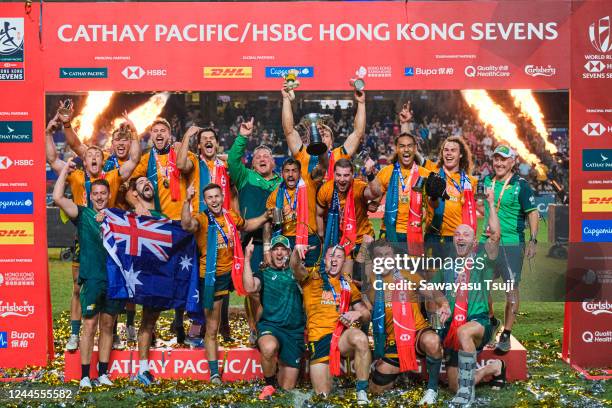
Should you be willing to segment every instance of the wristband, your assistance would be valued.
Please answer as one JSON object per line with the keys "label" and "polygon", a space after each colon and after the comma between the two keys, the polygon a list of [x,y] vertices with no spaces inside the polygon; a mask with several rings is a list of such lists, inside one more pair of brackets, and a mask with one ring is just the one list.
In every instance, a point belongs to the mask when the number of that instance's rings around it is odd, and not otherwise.
{"label": "wristband", "polygon": [[373,173],[371,174],[367,174],[367,178],[368,182],[372,182],[375,178],[375,174]]}
{"label": "wristband", "polygon": [[271,248],[271,244],[268,242],[269,243],[264,243],[263,246],[264,252],[269,252]]}

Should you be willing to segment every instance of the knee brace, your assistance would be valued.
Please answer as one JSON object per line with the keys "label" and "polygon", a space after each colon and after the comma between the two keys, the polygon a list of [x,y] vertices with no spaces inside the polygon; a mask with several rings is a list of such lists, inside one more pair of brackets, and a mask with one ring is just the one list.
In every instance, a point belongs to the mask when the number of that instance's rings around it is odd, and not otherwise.
{"label": "knee brace", "polygon": [[378,370],[374,369],[373,373],[372,374],[371,379],[373,383],[379,386],[384,386],[389,384],[393,382],[400,375],[398,374],[384,374],[379,372]]}

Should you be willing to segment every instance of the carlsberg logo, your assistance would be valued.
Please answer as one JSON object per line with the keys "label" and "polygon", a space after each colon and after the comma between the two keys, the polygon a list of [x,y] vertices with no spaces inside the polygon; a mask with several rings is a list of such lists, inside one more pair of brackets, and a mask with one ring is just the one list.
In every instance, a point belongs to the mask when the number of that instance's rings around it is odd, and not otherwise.
{"label": "carlsberg logo", "polygon": [[608,314],[612,314],[612,303],[608,303],[607,301],[600,302],[590,301],[583,301],[582,306],[583,310],[594,315],[598,315],[603,313]]}
{"label": "carlsberg logo", "polygon": [[12,303],[7,302],[0,300],[0,317],[14,316],[19,317],[26,317],[34,314],[35,309],[34,305],[29,305],[27,301],[23,301],[23,305],[13,301]]}

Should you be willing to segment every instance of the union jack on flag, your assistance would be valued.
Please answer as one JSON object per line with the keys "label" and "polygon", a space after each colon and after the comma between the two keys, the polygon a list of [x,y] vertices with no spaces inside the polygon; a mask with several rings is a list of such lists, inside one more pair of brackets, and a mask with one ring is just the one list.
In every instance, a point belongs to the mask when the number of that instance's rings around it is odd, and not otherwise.
{"label": "union jack on flag", "polygon": [[107,253],[108,297],[112,299],[128,299],[132,302],[146,306],[166,309],[175,308],[183,308],[197,286],[192,284],[199,277],[197,248],[193,234],[183,230],[178,222],[162,217],[140,216],[133,213],[113,208],[104,210],[105,217],[102,226],[103,243]]}

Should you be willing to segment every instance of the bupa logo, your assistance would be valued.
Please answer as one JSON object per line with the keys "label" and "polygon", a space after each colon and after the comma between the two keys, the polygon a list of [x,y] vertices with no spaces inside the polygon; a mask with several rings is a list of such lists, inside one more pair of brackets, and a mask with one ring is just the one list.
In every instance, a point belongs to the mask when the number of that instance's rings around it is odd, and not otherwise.
{"label": "bupa logo", "polygon": [[591,73],[597,73],[601,72],[605,69],[605,65],[603,62],[599,61],[588,61],[584,66],[587,71]]}
{"label": "bupa logo", "polygon": [[8,348],[8,337],[7,332],[3,332],[5,331],[1,332],[0,333],[0,348]]}
{"label": "bupa logo", "polygon": [[135,79],[139,79],[143,77],[145,73],[145,71],[142,67],[136,66],[128,66],[123,69],[122,74],[126,79],[134,80]]}
{"label": "bupa logo", "polygon": [[204,78],[225,78],[229,79],[242,78],[252,78],[252,67],[204,67],[203,74]]}
{"label": "bupa logo", "polygon": [[582,131],[588,136],[600,136],[605,133],[607,129],[603,124],[599,123],[586,123],[582,129]]}
{"label": "bupa logo", "polygon": [[11,167],[12,166],[33,166],[34,164],[34,160],[29,159],[25,159],[11,160],[9,157],[5,156],[0,156],[0,170],[5,170]]}
{"label": "bupa logo", "polygon": [[600,18],[597,22],[593,22],[589,27],[589,38],[592,45],[597,51],[605,53],[612,50],[612,44],[610,40],[610,16],[605,16],[607,17]]}

